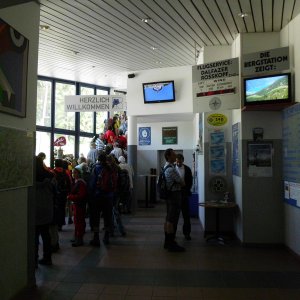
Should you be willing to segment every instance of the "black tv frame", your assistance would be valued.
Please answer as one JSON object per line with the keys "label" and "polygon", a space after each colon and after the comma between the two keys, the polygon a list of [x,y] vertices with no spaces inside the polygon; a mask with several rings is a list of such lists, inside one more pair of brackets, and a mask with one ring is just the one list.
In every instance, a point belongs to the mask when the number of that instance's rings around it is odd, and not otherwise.
{"label": "black tv frame", "polygon": [[[161,81],[151,82],[143,83],[143,92],[144,104],[161,103],[175,102],[176,99],[175,94],[175,84],[174,80],[164,80],[166,81]],[[171,99],[164,100],[146,101],[145,94],[145,85],[155,84],[159,84],[162,83],[172,83],[173,91],[173,98]]]}
{"label": "black tv frame", "polygon": [[[287,73],[278,73],[274,74],[251,77],[243,78],[243,99],[244,105],[245,107],[254,106],[260,106],[281,105],[288,105],[293,103],[292,98],[292,86],[291,73],[289,72]],[[253,80],[263,78],[267,78],[279,76],[283,76],[287,75],[288,79],[288,99],[265,100],[249,102],[246,101],[246,84],[247,80]]]}

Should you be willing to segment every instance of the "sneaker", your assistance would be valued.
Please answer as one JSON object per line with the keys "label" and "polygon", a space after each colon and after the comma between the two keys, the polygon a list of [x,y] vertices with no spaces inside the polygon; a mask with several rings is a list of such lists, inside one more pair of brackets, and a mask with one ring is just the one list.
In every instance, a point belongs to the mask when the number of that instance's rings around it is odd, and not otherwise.
{"label": "sneaker", "polygon": [[52,260],[50,259],[43,259],[45,258],[41,259],[38,261],[39,264],[44,265],[48,265],[48,266],[52,265]]}
{"label": "sneaker", "polygon": [[95,239],[91,240],[89,244],[92,246],[99,247],[100,247],[100,240],[98,239]]}
{"label": "sneaker", "polygon": [[181,246],[180,246],[176,243],[171,243],[173,244],[169,245],[168,250],[170,252],[184,252],[185,250],[185,248]]}

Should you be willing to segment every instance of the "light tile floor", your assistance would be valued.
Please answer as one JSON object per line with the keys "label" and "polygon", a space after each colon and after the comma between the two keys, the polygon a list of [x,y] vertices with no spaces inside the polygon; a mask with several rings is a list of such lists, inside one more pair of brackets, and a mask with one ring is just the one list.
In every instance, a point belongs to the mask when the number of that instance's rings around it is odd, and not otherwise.
{"label": "light tile floor", "polygon": [[[52,299],[94,300],[111,299],[132,300],[136,299],[147,300],[174,300],[185,299],[214,300],[218,299],[243,300],[265,299],[278,300],[282,299],[287,300],[300,299],[300,259],[286,249],[278,248],[245,248],[233,241],[225,245],[221,245],[214,243],[207,243],[203,237],[203,232],[197,219],[192,219],[192,240],[186,242],[178,229],[177,239],[178,243],[186,247],[186,253],[170,253],[163,249],[163,226],[165,209],[163,204],[157,204],[155,208],[140,210],[133,216],[122,216],[127,232],[127,237],[115,236],[107,247],[102,244],[100,248],[93,248],[87,244],[93,234],[87,231],[84,247],[72,248],[69,241],[73,234],[73,225],[66,225],[60,236],[61,251],[53,255],[53,267],[39,266],[36,272],[37,289],[24,292],[15,299],[19,300]],[[178,226],[180,230],[182,224]]]}

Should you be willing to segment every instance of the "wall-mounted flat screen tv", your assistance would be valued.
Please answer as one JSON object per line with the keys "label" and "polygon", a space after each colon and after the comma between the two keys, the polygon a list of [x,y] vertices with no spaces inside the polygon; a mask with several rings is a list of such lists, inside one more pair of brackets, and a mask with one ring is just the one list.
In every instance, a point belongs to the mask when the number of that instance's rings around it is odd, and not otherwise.
{"label": "wall-mounted flat screen tv", "polygon": [[143,83],[143,88],[144,102],[145,104],[158,103],[171,102],[175,101],[175,94],[174,81],[163,81],[159,82]]}
{"label": "wall-mounted flat screen tv", "polygon": [[282,103],[280,104],[288,103],[292,102],[291,97],[291,73],[283,73],[281,74],[271,75],[252,78],[244,78],[244,106],[250,105],[271,104]]}

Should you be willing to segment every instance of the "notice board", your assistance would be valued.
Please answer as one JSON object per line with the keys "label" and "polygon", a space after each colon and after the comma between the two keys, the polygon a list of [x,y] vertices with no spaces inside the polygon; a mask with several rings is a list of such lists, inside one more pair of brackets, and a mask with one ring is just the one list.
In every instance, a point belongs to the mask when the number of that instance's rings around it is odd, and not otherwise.
{"label": "notice board", "polygon": [[5,190],[12,189],[29,186],[33,185],[33,166],[34,144],[34,132],[4,127],[0,127],[0,150],[1,164],[0,168],[1,172],[0,181],[0,190]]}
{"label": "notice board", "polygon": [[297,104],[288,108],[283,111],[283,167],[284,189],[284,201],[289,204],[300,208],[300,138],[299,140],[300,132],[300,104]]}

